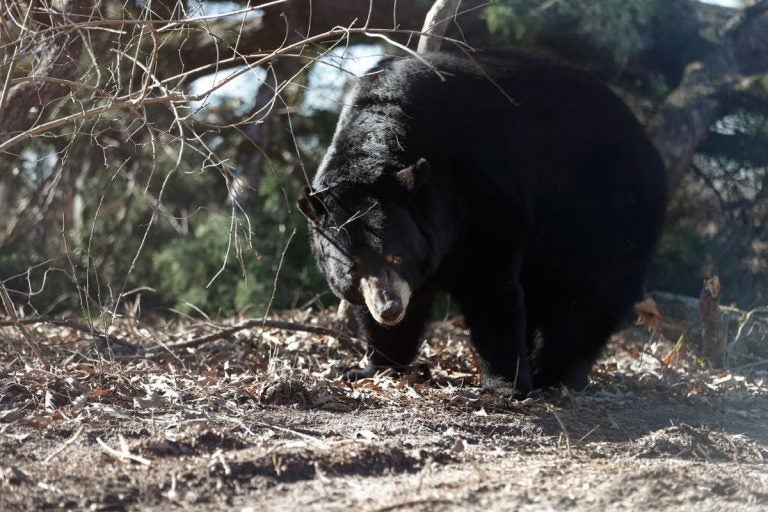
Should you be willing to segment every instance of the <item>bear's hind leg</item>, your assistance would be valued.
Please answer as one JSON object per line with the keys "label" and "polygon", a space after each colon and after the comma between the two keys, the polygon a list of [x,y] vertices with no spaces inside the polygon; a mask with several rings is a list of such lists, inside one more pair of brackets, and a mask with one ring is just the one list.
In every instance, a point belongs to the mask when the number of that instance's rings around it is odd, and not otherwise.
{"label": "bear's hind leg", "polygon": [[586,307],[572,306],[566,311],[555,315],[542,325],[542,340],[533,356],[534,375],[533,382],[534,387],[541,388],[564,385],[575,390],[583,390],[588,384],[588,373],[619,321],[609,316],[606,311],[597,305],[584,303]]}

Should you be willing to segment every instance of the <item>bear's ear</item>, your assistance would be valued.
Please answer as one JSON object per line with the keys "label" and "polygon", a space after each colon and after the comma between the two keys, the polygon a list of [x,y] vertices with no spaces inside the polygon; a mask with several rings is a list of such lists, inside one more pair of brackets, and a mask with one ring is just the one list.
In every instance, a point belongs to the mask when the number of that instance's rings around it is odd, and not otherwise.
{"label": "bear's ear", "polygon": [[317,224],[321,220],[323,213],[323,206],[320,200],[316,197],[312,195],[312,191],[309,186],[304,186],[296,202],[298,208],[310,222]]}
{"label": "bear's ear", "polygon": [[430,166],[427,160],[422,157],[416,163],[401,170],[396,173],[396,177],[400,184],[410,192],[415,192],[425,183],[430,171]]}

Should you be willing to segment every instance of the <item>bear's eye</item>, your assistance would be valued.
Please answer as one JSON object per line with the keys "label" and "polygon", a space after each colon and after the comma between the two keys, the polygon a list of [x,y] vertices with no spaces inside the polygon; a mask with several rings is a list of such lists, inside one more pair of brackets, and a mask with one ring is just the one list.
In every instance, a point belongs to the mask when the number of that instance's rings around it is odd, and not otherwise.
{"label": "bear's eye", "polygon": [[353,278],[360,277],[363,269],[363,263],[361,258],[354,258],[351,263],[349,271],[349,275]]}
{"label": "bear's eye", "polygon": [[385,262],[387,264],[391,266],[397,266],[401,264],[402,259],[400,256],[389,254],[388,254],[384,256]]}

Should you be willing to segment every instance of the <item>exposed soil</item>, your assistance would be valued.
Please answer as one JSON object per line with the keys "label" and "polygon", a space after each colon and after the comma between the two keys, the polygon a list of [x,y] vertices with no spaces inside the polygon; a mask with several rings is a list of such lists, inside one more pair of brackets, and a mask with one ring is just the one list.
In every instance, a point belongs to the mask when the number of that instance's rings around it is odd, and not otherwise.
{"label": "exposed soil", "polygon": [[[459,510],[768,510],[768,372],[755,365],[743,373],[708,370],[692,355],[635,328],[617,335],[591,376],[590,388],[579,394],[556,389],[519,401],[479,390],[473,357],[462,326],[444,322],[434,324],[412,373],[380,376],[351,384],[342,379],[343,370],[359,363],[361,355],[330,336],[253,328],[192,348],[154,352],[150,358],[131,355],[131,345],[113,340],[110,356],[90,336],[65,326],[41,324],[28,329],[50,366],[41,365],[16,327],[0,327],[0,510],[88,509],[93,510]],[[109,332],[142,350],[217,331],[216,325],[141,324],[122,319]],[[292,312],[283,318],[314,325],[332,325],[327,315]]]}

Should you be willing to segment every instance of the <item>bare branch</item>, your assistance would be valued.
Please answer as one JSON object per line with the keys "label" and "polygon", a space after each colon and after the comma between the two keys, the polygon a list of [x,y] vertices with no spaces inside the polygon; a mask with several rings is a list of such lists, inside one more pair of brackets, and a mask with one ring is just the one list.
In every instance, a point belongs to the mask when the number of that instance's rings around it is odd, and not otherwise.
{"label": "bare branch", "polygon": [[220,330],[210,334],[194,338],[186,341],[148,349],[145,353],[148,358],[166,351],[172,353],[176,350],[192,348],[214,341],[227,338],[240,331],[253,328],[268,328],[311,333],[330,336],[336,338],[347,348],[358,352],[357,342],[355,338],[349,336],[329,328],[286,321],[266,319],[252,319],[238,325]]}
{"label": "bare branch", "polygon": [[[78,32],[63,31],[41,50],[41,55],[31,73],[32,76],[48,77],[53,80],[41,82],[24,82],[5,90],[0,104],[5,105],[0,111],[0,141],[10,134],[22,132],[31,126],[36,120],[29,114],[34,108],[41,109],[63,98],[70,92],[70,88],[55,81],[58,79],[70,81],[74,78],[82,46],[82,38]],[[85,16],[91,7],[91,0],[70,0],[67,4],[61,22],[65,24],[72,22],[75,16]],[[11,74],[10,69],[5,84],[10,82]]]}
{"label": "bare branch", "polygon": [[49,366],[49,363],[37,344],[35,339],[18,318],[13,303],[10,298],[4,283],[0,280],[0,299],[8,316],[11,320],[10,324],[16,327],[23,336],[25,340],[34,353],[45,366]]}
{"label": "bare branch", "polygon": [[[0,321],[0,327],[7,326],[47,324],[65,327],[84,333],[93,335],[98,340],[111,344],[121,346],[134,354],[139,352],[139,348],[134,344],[123,339],[115,336],[103,333],[92,327],[72,320],[43,316],[32,318],[19,319],[8,321]],[[3,286],[1,282],[0,286]]]}

